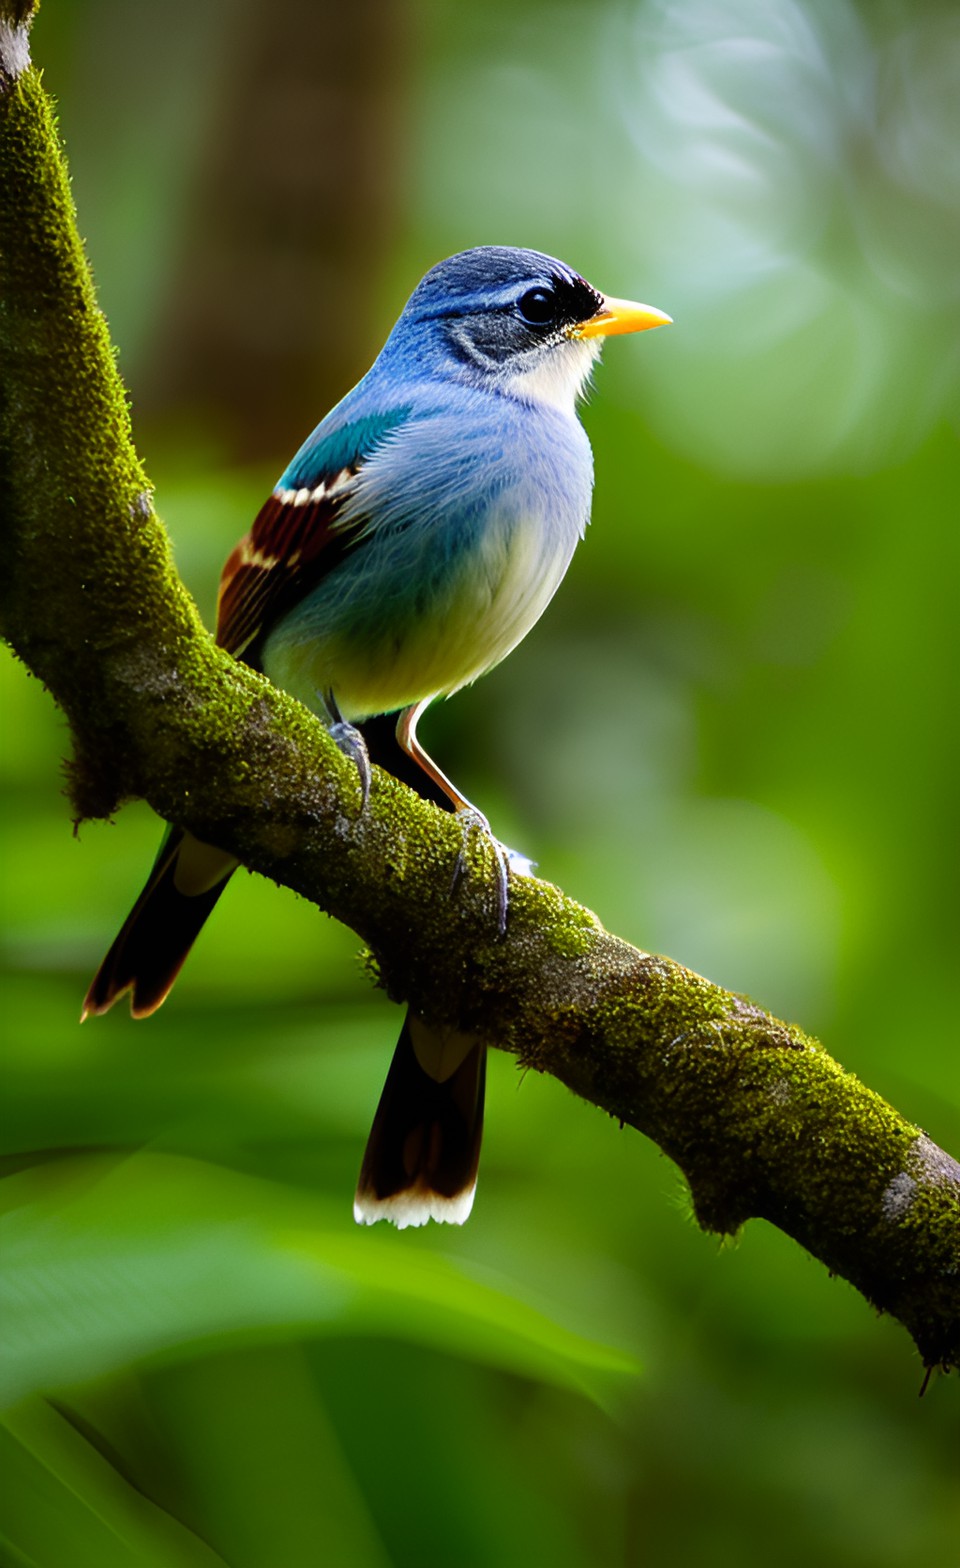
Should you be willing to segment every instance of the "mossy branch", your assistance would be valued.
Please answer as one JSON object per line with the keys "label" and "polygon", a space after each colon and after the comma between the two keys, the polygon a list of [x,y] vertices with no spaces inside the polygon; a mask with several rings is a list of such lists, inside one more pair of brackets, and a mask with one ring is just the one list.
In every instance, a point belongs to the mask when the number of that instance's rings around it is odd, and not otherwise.
{"label": "mossy branch", "polygon": [[389,991],[430,1017],[471,1029],[653,1139],[684,1171],[702,1227],[729,1234],[754,1215],[775,1223],[909,1329],[927,1366],[960,1364],[960,1165],[832,1059],[818,1043],[668,959],[643,953],[605,932],[595,917],[536,878],[512,879],[508,935],[495,935],[492,867],[478,842],[471,874],[451,901],[451,876],[462,838],[455,822],[378,772],[367,811],[360,813],[356,774],[307,711],[215,647],[177,576],[131,437],[127,403],[75,226],[67,177],[49,105],[7,1],[0,0],[0,355],[1,630],[68,715],[75,747],[69,782],[77,818],[108,815],[133,796],[330,911],[368,941]]}

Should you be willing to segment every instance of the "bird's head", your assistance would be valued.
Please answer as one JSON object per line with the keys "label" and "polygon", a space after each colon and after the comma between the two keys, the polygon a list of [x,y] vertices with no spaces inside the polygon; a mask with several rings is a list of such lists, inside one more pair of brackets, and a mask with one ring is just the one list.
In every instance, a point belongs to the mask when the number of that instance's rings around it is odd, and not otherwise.
{"label": "bird's head", "polygon": [[469,249],[438,263],[421,280],[399,318],[384,351],[391,360],[401,355],[408,367],[463,380],[571,411],[607,335],[638,331],[670,322],[671,318],[653,307],[606,297],[563,262],[532,250],[492,246]]}

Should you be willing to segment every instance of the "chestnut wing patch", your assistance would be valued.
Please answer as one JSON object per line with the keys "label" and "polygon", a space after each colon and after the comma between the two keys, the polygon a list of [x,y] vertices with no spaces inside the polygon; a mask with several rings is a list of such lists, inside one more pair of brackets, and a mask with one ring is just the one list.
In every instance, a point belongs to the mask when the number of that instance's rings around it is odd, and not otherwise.
{"label": "chestnut wing patch", "polygon": [[234,656],[256,666],[258,642],[275,621],[342,560],[356,542],[362,520],[338,526],[338,517],[360,467],[358,462],[327,478],[312,489],[277,489],[262,507],[249,533],[239,542],[224,565],[218,599],[217,642]]}

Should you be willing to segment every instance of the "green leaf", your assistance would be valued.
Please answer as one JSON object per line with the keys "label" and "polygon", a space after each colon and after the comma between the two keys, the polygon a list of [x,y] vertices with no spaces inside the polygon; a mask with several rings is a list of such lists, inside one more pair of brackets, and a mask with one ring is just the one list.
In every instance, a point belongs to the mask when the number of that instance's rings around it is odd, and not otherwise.
{"label": "green leaf", "polygon": [[127,1158],[77,1156],[10,1177],[0,1187],[5,1214],[0,1230],[5,1266],[0,1312],[4,1327],[0,1396],[4,1404],[83,1382],[159,1356],[183,1357],[203,1346],[314,1334],[373,1334],[421,1343],[542,1381],[579,1389],[602,1404],[615,1397],[617,1385],[638,1371],[630,1357],[570,1332],[519,1298],[507,1282],[486,1277],[418,1245],[415,1237],[359,1231],[338,1207],[220,1167],[170,1155],[139,1153]]}
{"label": "green leaf", "polygon": [[41,1400],[32,1400],[0,1421],[0,1469],[4,1477],[4,1513],[0,1547],[2,1561],[31,1568],[111,1568],[223,1568],[223,1559],[185,1527],[134,1488],[62,1413]]}

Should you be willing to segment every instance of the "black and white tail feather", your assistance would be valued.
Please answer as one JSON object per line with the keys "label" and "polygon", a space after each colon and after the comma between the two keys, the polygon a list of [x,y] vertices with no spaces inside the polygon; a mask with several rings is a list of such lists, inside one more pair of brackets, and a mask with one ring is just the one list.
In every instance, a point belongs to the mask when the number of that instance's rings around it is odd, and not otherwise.
{"label": "black and white tail feather", "polygon": [[92,980],[84,1002],[81,1018],[105,1013],[123,994],[130,993],[130,1011],[135,1018],[147,1017],[159,1008],[171,989],[201,929],[239,863],[232,855],[205,844],[180,828],[169,828],[144,888]]}
{"label": "black and white tail feather", "polygon": [[411,1011],[405,1020],[375,1116],[361,1168],[353,1214],[358,1223],[371,1224],[385,1218],[400,1228],[424,1225],[429,1219],[462,1225],[471,1212],[476,1186],[483,1124],[486,1048],[476,1037],[426,1024]]}

